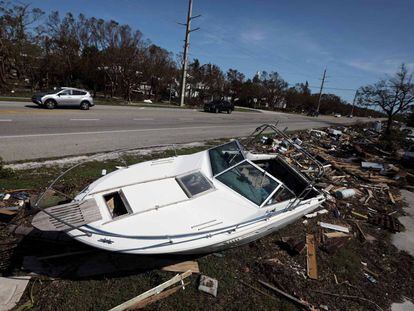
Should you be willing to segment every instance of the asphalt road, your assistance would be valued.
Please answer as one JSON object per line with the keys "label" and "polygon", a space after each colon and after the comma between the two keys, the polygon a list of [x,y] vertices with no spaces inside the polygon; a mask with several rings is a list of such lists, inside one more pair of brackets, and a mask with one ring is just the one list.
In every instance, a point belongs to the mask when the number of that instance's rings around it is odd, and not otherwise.
{"label": "asphalt road", "polygon": [[0,102],[0,155],[6,162],[100,152],[123,148],[142,147],[162,144],[183,143],[219,138],[241,136],[249,134],[259,125],[279,121],[282,127],[288,126],[290,130],[312,128],[351,123],[358,119],[338,118],[324,116],[316,118],[299,115],[279,113],[235,112],[229,115],[224,113],[218,114],[206,113],[188,109],[180,109],[114,106],[96,106],[87,112],[76,109],[62,109],[48,110],[42,109],[31,103],[15,102]]}

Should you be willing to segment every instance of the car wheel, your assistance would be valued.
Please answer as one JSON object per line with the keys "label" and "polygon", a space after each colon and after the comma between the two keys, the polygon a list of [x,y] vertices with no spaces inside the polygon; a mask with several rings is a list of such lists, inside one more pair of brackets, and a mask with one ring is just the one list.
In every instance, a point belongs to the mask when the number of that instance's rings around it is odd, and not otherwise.
{"label": "car wheel", "polygon": [[56,102],[54,100],[50,99],[49,99],[45,102],[44,106],[45,108],[50,109],[54,109],[56,106]]}
{"label": "car wheel", "polygon": [[89,110],[90,107],[89,102],[85,101],[83,101],[82,103],[81,101],[80,108],[82,110]]}
{"label": "car wheel", "polygon": [[214,111],[215,113],[219,113],[219,111],[220,113],[219,108],[216,107]]}

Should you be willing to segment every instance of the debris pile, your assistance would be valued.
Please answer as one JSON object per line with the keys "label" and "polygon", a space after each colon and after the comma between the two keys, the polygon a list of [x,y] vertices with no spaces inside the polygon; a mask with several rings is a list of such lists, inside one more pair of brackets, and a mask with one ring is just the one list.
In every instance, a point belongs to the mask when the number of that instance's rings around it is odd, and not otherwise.
{"label": "debris pile", "polygon": [[13,216],[17,214],[20,208],[25,206],[26,208],[30,208],[30,196],[29,191],[33,193],[33,190],[25,189],[17,189],[19,190],[5,191],[0,191],[0,214],[7,216]]}
{"label": "debris pile", "polygon": [[[328,310],[351,309],[353,304],[375,309],[387,308],[394,301],[401,299],[401,295],[414,296],[414,289],[407,290],[395,291],[403,287],[398,282],[404,279],[407,285],[406,275],[397,276],[392,264],[405,265],[411,260],[397,263],[397,259],[387,257],[393,248],[390,241],[390,234],[405,230],[397,217],[404,214],[402,208],[404,203],[398,189],[405,187],[409,189],[413,186],[412,173],[401,165],[401,157],[378,148],[379,132],[373,129],[354,126],[296,132],[291,139],[293,143],[300,142],[300,147],[304,147],[321,162],[324,168],[324,175],[315,181],[314,186],[325,193],[326,200],[320,210],[304,216],[302,220],[281,230],[279,234],[283,235],[277,244],[290,256],[277,256],[258,261],[255,272],[281,290],[316,306],[322,302]],[[277,154],[310,178],[315,171],[314,167],[298,160],[299,153],[278,138],[267,135],[265,140],[257,141],[254,146],[256,150]],[[306,239],[306,252],[302,252],[301,247]],[[406,267],[412,273],[414,269]]]}

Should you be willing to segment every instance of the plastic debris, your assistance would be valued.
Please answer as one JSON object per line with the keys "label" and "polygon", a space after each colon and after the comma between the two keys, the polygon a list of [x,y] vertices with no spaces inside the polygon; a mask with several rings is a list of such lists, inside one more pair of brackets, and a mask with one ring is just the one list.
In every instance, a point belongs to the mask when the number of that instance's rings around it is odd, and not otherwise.
{"label": "plastic debris", "polygon": [[216,279],[203,275],[201,275],[198,289],[199,290],[203,292],[207,293],[214,296],[215,298],[217,295],[218,286],[218,282]]}

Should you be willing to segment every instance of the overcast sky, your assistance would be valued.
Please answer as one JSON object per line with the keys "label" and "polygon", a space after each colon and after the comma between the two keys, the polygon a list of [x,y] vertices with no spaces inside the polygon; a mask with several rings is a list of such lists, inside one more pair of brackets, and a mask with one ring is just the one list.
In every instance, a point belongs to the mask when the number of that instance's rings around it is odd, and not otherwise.
{"label": "overcast sky", "polygon": [[[394,73],[402,62],[406,63],[410,69],[414,70],[414,36],[412,32],[412,13],[414,9],[414,0],[349,0],[311,1],[307,0],[295,1],[270,0],[266,1],[248,0],[194,0],[193,15],[203,15],[193,21],[193,26],[202,28],[191,34],[190,59],[197,58],[203,63],[210,62],[217,64],[225,71],[229,68],[236,68],[251,78],[257,70],[276,71],[290,84],[309,81],[313,91],[317,91],[324,68],[327,68],[326,92],[330,91],[339,95],[349,101],[353,100],[354,90],[364,84],[372,83],[388,74]],[[185,21],[188,0],[31,0],[32,5],[40,8],[47,12],[57,10],[62,13],[71,12],[75,14],[83,13],[89,17],[112,19],[141,31],[145,38],[164,48],[175,53],[182,51],[184,32],[184,27],[175,23]]]}

